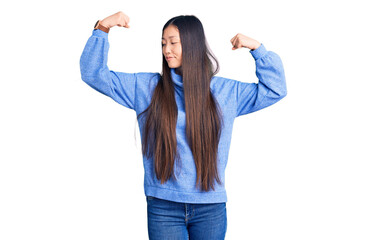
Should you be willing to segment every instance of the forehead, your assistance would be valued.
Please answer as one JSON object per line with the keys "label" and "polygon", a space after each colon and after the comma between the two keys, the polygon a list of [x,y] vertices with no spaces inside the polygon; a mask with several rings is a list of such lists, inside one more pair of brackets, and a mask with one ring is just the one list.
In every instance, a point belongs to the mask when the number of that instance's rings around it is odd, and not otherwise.
{"label": "forehead", "polygon": [[172,25],[168,26],[163,32],[162,40],[177,38],[179,38],[179,32],[177,28],[178,27],[176,27]]}

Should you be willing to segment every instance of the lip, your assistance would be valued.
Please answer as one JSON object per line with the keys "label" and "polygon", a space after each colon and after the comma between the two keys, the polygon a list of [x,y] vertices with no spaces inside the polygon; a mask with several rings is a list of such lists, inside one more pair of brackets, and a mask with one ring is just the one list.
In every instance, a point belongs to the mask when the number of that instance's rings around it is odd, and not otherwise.
{"label": "lip", "polygon": [[166,60],[168,61],[172,59],[174,57],[167,57]]}

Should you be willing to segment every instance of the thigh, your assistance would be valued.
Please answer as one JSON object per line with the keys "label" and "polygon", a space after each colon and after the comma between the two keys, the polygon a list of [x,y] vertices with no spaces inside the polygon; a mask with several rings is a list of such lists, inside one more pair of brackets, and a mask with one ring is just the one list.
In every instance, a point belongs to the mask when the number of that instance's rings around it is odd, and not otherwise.
{"label": "thigh", "polygon": [[202,240],[206,239],[217,240],[224,240],[227,228],[227,220],[226,203],[217,203],[215,204],[202,204],[194,205],[194,217],[190,220],[188,225],[189,237],[190,240]]}
{"label": "thigh", "polygon": [[148,226],[148,232],[150,240],[183,240],[188,239],[188,233],[187,228],[185,222],[184,208],[184,204],[173,202],[152,197],[147,197],[147,204]]}

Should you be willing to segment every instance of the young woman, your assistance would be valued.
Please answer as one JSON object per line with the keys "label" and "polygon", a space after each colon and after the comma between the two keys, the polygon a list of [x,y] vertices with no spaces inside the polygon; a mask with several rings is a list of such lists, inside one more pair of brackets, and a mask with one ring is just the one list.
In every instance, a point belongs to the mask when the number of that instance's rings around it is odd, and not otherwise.
{"label": "young woman", "polygon": [[224,239],[227,227],[226,205],[227,199],[225,187],[225,169],[227,162],[234,119],[239,116],[251,113],[272,105],[287,95],[283,65],[280,58],[276,53],[266,50],[265,46],[257,41],[242,34],[237,34],[231,39],[232,49],[248,48],[256,63],[256,75],[259,80],[258,84],[242,82],[222,77],[214,76],[218,71],[218,62],[210,51],[206,41],[203,27],[199,19],[192,15],[177,16],[169,20],[163,27],[161,43],[162,51],[162,73],[143,72],[137,73],[129,73],[110,71],[107,65],[109,45],[108,39],[109,29],[114,26],[129,28],[129,17],[122,12],[118,12],[96,23],[95,28],[87,42],[80,59],[81,75],[83,81],[96,90],[110,97],[119,104],[136,111],[141,135],[144,169],[144,188],[147,204],[149,239],[202,239],[211,240]]}

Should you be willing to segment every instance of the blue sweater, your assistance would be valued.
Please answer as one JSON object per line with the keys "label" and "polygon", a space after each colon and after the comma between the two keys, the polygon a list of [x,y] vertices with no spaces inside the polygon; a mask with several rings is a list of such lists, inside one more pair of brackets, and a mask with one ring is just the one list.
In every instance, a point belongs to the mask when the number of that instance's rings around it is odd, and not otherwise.
{"label": "blue sweater", "polygon": [[[143,156],[144,172],[144,191],[146,195],[177,202],[194,203],[209,203],[228,202],[225,187],[225,168],[227,163],[232,133],[233,124],[236,117],[254,112],[267,107],[279,101],[287,94],[284,70],[280,57],[275,53],[267,50],[262,43],[258,48],[250,52],[256,63],[256,75],[259,81],[258,83],[249,83],[216,76],[212,78],[210,85],[211,91],[219,104],[223,113],[224,125],[218,147],[218,171],[223,185],[215,184],[215,191],[204,192],[196,188],[196,171],[193,156],[185,137],[185,120],[184,97],[182,77],[176,73],[175,69],[171,69],[172,78],[175,85],[175,96],[178,109],[178,116],[176,130],[178,150],[182,160],[181,168],[175,168],[176,180],[171,179],[162,185],[157,179],[153,169],[153,161]],[[150,103],[153,91],[161,76],[160,73],[148,72],[131,73],[117,72],[108,69],[107,63],[109,47],[108,34],[100,30],[93,30],[92,34],[87,41],[80,59],[81,79],[90,86],[123,106],[134,110],[137,115],[146,109]],[[139,129],[142,133],[143,123],[142,118],[139,118]]]}

